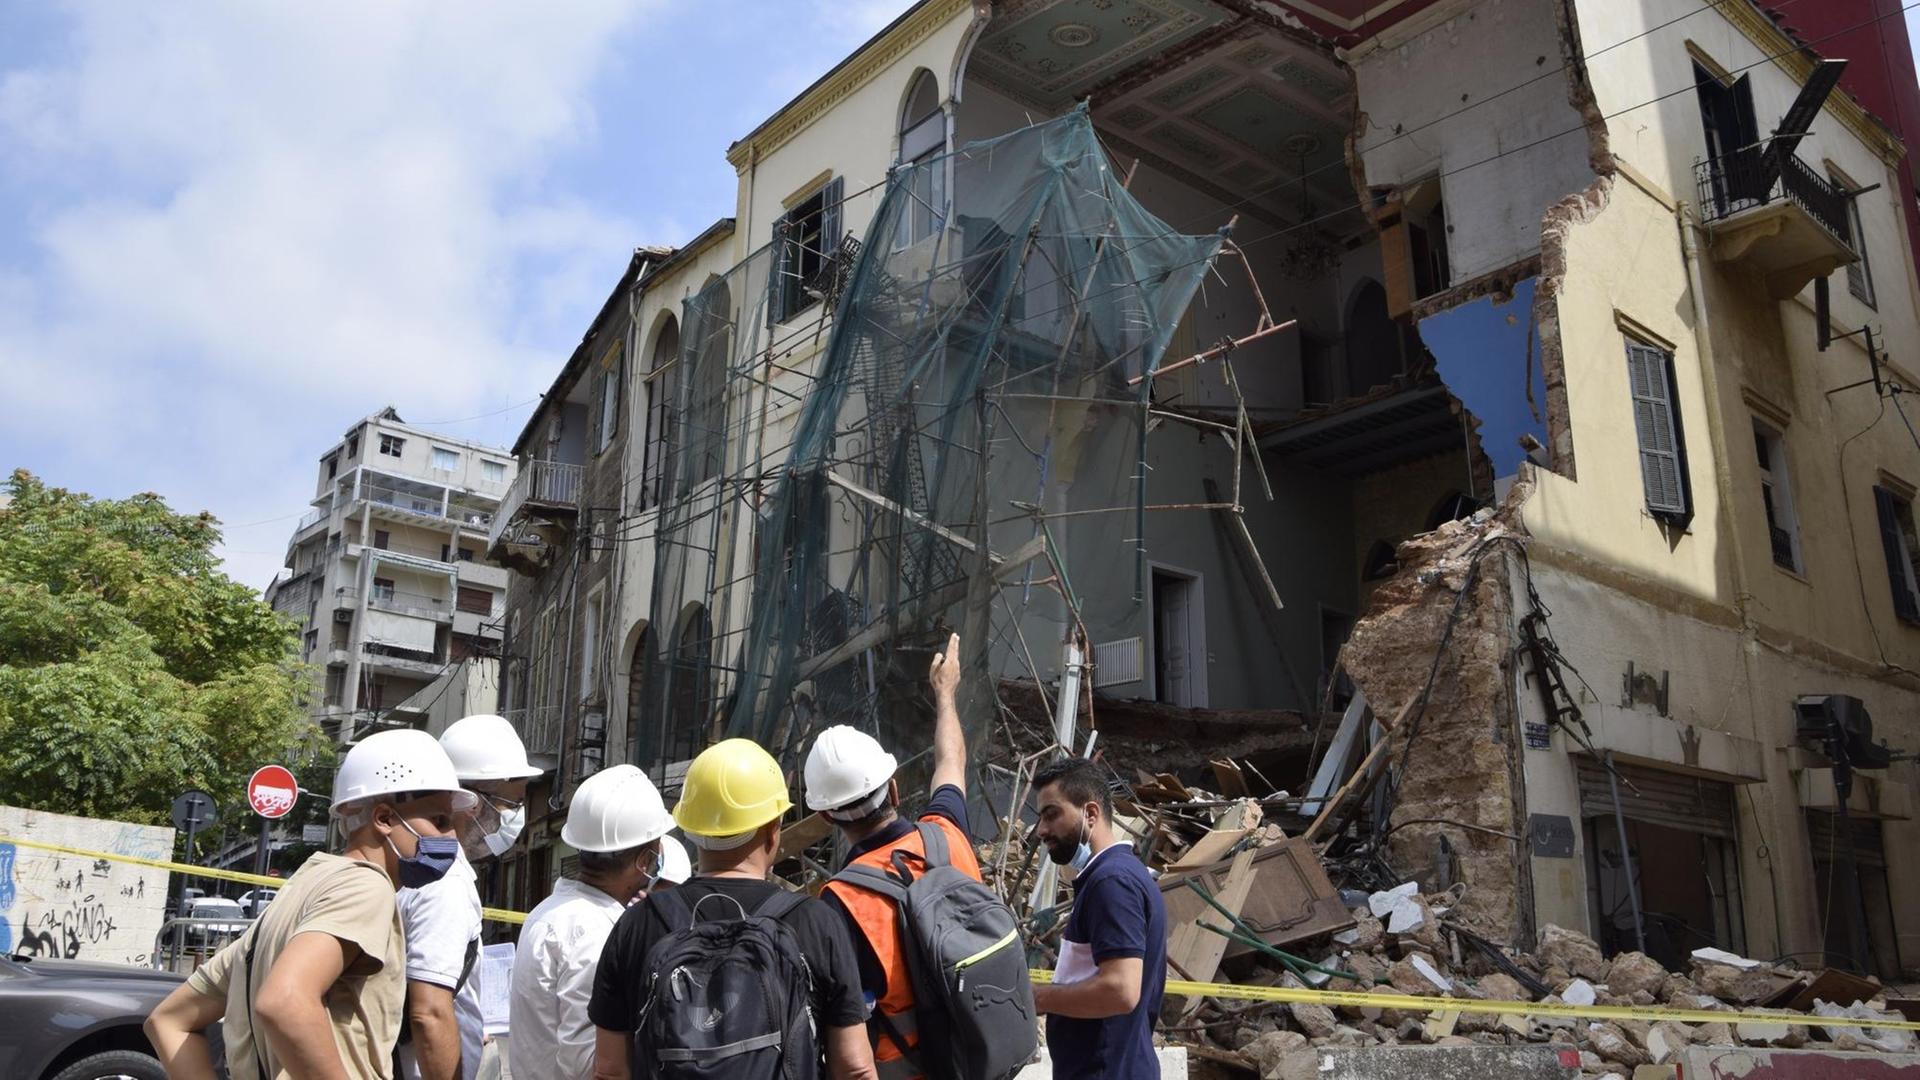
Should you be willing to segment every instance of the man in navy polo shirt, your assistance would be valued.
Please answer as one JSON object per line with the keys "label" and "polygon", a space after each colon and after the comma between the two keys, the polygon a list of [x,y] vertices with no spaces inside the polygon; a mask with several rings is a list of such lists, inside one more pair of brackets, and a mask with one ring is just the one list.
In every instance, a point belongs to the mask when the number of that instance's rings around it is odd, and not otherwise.
{"label": "man in navy polo shirt", "polygon": [[1055,864],[1075,866],[1074,899],[1052,984],[1034,987],[1036,1008],[1047,1017],[1047,1041],[1056,1080],[1131,1080],[1160,1077],[1151,1037],[1161,1007],[1166,973],[1166,915],[1158,885],[1128,845],[1114,840],[1111,799],[1104,769],[1083,758],[1069,758],[1043,768],[1034,776],[1040,837]]}

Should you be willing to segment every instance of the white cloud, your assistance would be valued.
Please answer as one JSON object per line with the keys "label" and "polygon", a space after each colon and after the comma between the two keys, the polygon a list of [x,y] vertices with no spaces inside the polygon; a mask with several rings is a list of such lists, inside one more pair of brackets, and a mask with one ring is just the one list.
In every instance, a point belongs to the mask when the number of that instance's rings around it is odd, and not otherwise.
{"label": "white cloud", "polygon": [[[351,420],[390,402],[419,415],[464,416],[534,396],[546,383],[636,243],[649,240],[635,224],[556,192],[549,162],[599,134],[592,82],[651,9],[611,0],[579,3],[89,4],[70,8],[72,38],[40,64],[0,76],[0,171],[36,197],[24,250],[0,265],[0,363],[12,400],[5,439],[22,464],[89,478],[102,495],[157,488],[183,510],[205,507],[240,524],[298,510],[311,491],[314,457]],[[285,529],[275,525],[231,537],[230,569],[254,585],[271,576]]]}

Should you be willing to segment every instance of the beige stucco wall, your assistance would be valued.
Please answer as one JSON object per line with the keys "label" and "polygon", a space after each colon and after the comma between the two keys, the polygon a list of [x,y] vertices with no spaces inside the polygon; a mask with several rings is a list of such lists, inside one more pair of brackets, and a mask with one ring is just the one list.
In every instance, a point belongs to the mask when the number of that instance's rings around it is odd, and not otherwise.
{"label": "beige stucco wall", "polygon": [[[1697,230],[1699,291],[1690,285],[1686,234],[1694,192],[1693,164],[1706,150],[1693,93],[1634,107],[1693,82],[1689,44],[1727,69],[1750,68],[1762,132],[1785,111],[1799,87],[1746,29],[1680,0],[1635,4],[1582,4],[1577,8],[1593,86],[1620,167],[1600,209],[1568,232],[1565,278],[1557,301],[1579,482],[1544,472],[1521,513],[1535,540],[1536,578],[1562,648],[1598,693],[1577,692],[1602,747],[1743,782],[1739,799],[1739,856],[1748,952],[1766,956],[1821,948],[1822,934],[1797,772],[1809,763],[1793,744],[1793,701],[1804,693],[1850,693],[1868,703],[1878,736],[1898,747],[1920,746],[1920,682],[1895,670],[1920,668],[1920,630],[1894,619],[1871,488],[1882,474],[1920,483],[1920,449],[1894,411],[1868,388],[1834,389],[1868,377],[1865,352],[1852,340],[1817,351],[1810,288],[1788,302],[1773,301],[1750,270],[1712,261],[1710,232]],[[1884,342],[1920,340],[1904,229],[1880,147],[1830,108],[1817,119],[1798,156],[1819,168],[1830,161],[1857,183],[1888,185],[1859,198],[1879,305],[1871,310],[1851,296],[1841,273],[1831,283],[1837,333],[1871,321]],[[1623,342],[1628,327],[1672,352],[1694,514],[1684,531],[1662,527],[1645,511]],[[1804,560],[1798,574],[1775,566],[1769,550],[1752,429],[1756,415],[1783,432]],[[1901,951],[1911,965],[1920,948],[1920,832],[1911,821],[1888,821],[1885,836]],[[1588,927],[1583,851],[1571,860],[1532,858],[1536,920]],[[1579,817],[1566,737],[1556,735],[1553,750],[1526,752],[1528,810]],[[1626,663],[1671,675],[1670,715],[1618,701]],[[1909,762],[1876,777],[1912,788],[1917,774]],[[1530,685],[1520,697],[1527,719],[1541,719]]]}

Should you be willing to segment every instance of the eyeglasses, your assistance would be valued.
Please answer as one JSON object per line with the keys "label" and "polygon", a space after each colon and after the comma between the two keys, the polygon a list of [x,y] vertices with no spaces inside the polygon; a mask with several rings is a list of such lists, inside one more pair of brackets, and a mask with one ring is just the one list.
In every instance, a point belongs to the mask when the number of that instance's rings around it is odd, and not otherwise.
{"label": "eyeglasses", "polygon": [[520,811],[525,805],[524,800],[517,800],[482,792],[475,792],[499,813],[510,813]]}

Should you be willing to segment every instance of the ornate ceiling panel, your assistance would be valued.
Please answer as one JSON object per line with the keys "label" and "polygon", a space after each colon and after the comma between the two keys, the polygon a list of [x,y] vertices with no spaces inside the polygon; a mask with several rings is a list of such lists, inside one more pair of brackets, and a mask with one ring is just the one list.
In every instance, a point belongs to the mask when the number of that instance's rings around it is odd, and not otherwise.
{"label": "ornate ceiling panel", "polygon": [[1232,14],[1208,0],[1012,0],[997,6],[993,18],[969,59],[969,70],[1037,105],[1050,108],[1064,107],[1105,78],[1229,20]]}

